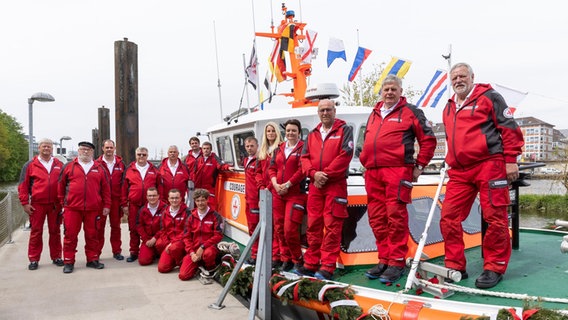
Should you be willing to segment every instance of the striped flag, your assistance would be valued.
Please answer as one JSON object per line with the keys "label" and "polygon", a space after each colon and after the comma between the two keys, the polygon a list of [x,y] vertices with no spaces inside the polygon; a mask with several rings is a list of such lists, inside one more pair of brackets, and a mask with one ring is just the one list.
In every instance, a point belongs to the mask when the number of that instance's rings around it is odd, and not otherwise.
{"label": "striped flag", "polygon": [[349,74],[348,79],[349,81],[353,81],[361,67],[364,62],[371,53],[373,51],[362,47],[359,47],[355,58],[353,64],[352,68]]}
{"label": "striped flag", "polygon": [[439,101],[447,91],[447,72],[440,70],[436,70],[434,75],[423,94],[418,101],[416,105],[419,107],[425,107],[429,106],[433,108],[435,107]]}
{"label": "striped flag", "polygon": [[378,93],[386,76],[390,74],[394,74],[400,78],[403,78],[408,71],[411,65],[411,61],[404,60],[394,57],[393,57],[390,62],[383,71],[379,79],[375,84],[373,92],[376,94]]}
{"label": "striped flag", "polygon": [[256,91],[256,89],[258,85],[258,75],[257,71],[258,62],[256,52],[256,47],[254,42],[253,41],[253,46],[249,64],[246,68],[245,72],[247,76],[248,81],[253,87]]}
{"label": "striped flag", "polygon": [[311,63],[312,57],[312,55],[314,51],[314,44],[317,38],[318,33],[312,30],[307,29],[309,30],[306,30],[306,41],[303,42],[304,49],[301,56],[302,63],[306,63],[307,64]]}
{"label": "striped flag", "polygon": [[280,46],[280,41],[278,40],[274,42],[274,46],[271,55],[269,59],[269,67],[273,77],[271,80],[275,77],[278,82],[282,82],[286,79],[286,75],[283,74],[286,70],[286,65],[284,57],[281,53]]}
{"label": "striped flag", "polygon": [[333,61],[338,58],[342,58],[345,62],[346,60],[346,56],[344,44],[342,40],[335,38],[330,38],[328,49],[327,62],[328,69],[329,68]]}

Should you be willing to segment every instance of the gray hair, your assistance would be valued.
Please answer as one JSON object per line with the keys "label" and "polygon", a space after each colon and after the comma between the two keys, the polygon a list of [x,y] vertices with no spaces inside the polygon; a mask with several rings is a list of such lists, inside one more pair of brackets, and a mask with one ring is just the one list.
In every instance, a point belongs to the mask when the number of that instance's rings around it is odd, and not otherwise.
{"label": "gray hair", "polygon": [[457,68],[463,67],[467,68],[468,71],[471,76],[474,73],[472,68],[469,64],[462,62],[461,62],[452,66],[450,73],[454,71]]}
{"label": "gray hair", "polygon": [[402,80],[397,76],[393,74],[388,74],[383,81],[381,88],[384,84],[389,83],[397,83],[399,87],[402,87]]}
{"label": "gray hair", "polygon": [[137,153],[140,152],[144,152],[148,153],[148,149],[145,147],[138,147],[135,152]]}
{"label": "gray hair", "polygon": [[175,145],[170,145],[168,148],[168,152],[170,148],[171,150],[172,148],[179,152],[179,150],[177,146]]}
{"label": "gray hair", "polygon": [[39,146],[43,144],[48,144],[53,146],[54,142],[50,139],[46,138],[42,138],[38,143],[38,147]]}

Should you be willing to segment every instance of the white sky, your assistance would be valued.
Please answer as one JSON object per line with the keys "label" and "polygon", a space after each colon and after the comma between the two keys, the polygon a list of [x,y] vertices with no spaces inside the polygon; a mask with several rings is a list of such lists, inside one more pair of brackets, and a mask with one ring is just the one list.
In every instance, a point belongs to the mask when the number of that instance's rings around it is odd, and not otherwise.
{"label": "white sky", "polygon": [[[56,98],[55,103],[34,102],[34,134],[37,139],[47,137],[58,141],[61,136],[69,135],[74,140],[64,142],[64,146],[76,148],[77,142],[91,139],[91,130],[97,126],[97,109],[103,105],[111,109],[111,138],[114,138],[114,42],[125,37],[138,45],[140,136],[140,144],[149,148],[152,156],[166,150],[169,145],[177,144],[184,153],[188,151],[187,138],[220,121],[213,22],[216,26],[223,110],[223,117],[238,108],[243,88],[243,53],[249,59],[254,31],[270,31],[270,1],[254,0],[256,24],[253,24],[252,1],[112,0],[82,1],[58,0],[21,0],[5,2],[0,7],[0,109],[16,118],[28,133],[27,99],[35,92],[48,92]],[[318,32],[319,57],[314,62],[311,83],[334,82],[340,87],[345,83],[357,49],[357,29],[361,46],[374,50],[362,69],[388,61],[393,55],[414,62],[404,80],[404,86],[423,91],[436,69],[445,69],[448,63],[440,56],[447,53],[449,43],[453,48],[452,62],[468,62],[473,66],[477,82],[495,83],[530,93],[519,107],[516,117],[533,116],[555,125],[557,129],[567,128],[568,112],[568,53],[568,21],[562,2],[550,0],[491,1],[413,0],[385,1],[337,0],[286,1],[288,8],[296,11],[296,19],[308,22],[308,28]],[[336,60],[329,69],[325,66],[329,37],[343,39],[348,61]],[[272,44],[269,39],[259,38],[257,42],[262,77]],[[281,2],[273,1],[274,24],[279,25]],[[431,120],[440,121],[440,108],[425,111]],[[249,87],[250,100],[255,99],[255,92]]]}

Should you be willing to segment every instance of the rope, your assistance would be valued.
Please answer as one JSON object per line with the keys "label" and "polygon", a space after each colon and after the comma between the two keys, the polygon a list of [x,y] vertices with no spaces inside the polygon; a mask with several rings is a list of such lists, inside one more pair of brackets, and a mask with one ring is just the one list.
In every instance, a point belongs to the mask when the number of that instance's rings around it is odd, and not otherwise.
{"label": "rope", "polygon": [[500,297],[505,298],[521,300],[539,301],[561,303],[568,304],[568,299],[564,298],[543,297],[535,296],[530,296],[526,294],[519,294],[503,292],[481,290],[479,289],[469,288],[453,284],[447,284],[443,285],[439,284],[435,284],[423,279],[417,279],[424,287],[428,287],[428,286],[440,289],[447,289],[452,290],[458,292],[474,294],[486,296]]}
{"label": "rope", "polygon": [[369,309],[368,313],[373,319],[378,320],[389,320],[391,319],[389,315],[387,310],[381,305],[383,304],[376,304]]}

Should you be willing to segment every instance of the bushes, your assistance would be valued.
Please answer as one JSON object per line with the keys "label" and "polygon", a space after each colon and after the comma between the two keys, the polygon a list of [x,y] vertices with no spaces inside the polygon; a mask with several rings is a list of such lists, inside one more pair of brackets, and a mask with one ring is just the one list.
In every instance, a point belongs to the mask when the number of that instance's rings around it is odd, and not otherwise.
{"label": "bushes", "polygon": [[532,212],[541,215],[547,216],[547,214],[554,214],[555,217],[562,218],[560,217],[568,218],[568,195],[520,195],[519,199],[519,203],[521,214],[524,212]]}

